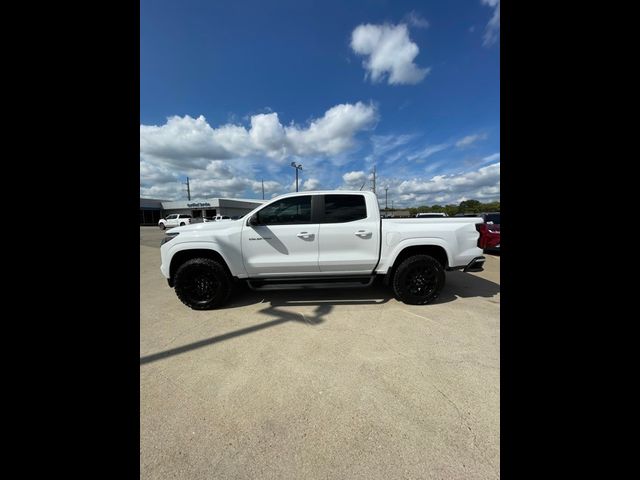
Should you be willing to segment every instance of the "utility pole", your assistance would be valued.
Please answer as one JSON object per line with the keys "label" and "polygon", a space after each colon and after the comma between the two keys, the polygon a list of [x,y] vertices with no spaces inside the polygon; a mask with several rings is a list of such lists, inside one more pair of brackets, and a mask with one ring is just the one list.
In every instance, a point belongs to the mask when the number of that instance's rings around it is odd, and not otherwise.
{"label": "utility pole", "polygon": [[182,183],[187,186],[187,190],[188,198],[189,202],[191,200],[190,191],[189,177],[186,178],[186,183]]}
{"label": "utility pole", "polygon": [[385,187],[385,213],[388,208],[388,199],[387,195],[388,187],[389,186]]}
{"label": "utility pole", "polygon": [[373,192],[376,193],[376,166],[374,163],[373,172]]}
{"label": "utility pole", "polygon": [[261,180],[262,184],[262,198],[264,201],[264,183],[263,179]]}
{"label": "utility pole", "polygon": [[301,170],[302,170],[302,164],[296,164],[295,160],[294,162],[291,162],[291,166],[296,169],[296,192],[298,192],[298,171]]}

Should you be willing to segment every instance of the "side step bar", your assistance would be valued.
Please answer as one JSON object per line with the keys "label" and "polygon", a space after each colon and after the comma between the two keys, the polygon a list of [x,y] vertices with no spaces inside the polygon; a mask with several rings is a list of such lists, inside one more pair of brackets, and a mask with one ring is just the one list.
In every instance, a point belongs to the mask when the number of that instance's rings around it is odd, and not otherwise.
{"label": "side step bar", "polygon": [[320,277],[310,278],[306,277],[298,278],[282,278],[260,279],[247,279],[246,283],[253,291],[277,290],[300,289],[316,289],[339,288],[358,288],[367,287],[371,285],[375,279],[375,275],[370,276],[348,277]]}

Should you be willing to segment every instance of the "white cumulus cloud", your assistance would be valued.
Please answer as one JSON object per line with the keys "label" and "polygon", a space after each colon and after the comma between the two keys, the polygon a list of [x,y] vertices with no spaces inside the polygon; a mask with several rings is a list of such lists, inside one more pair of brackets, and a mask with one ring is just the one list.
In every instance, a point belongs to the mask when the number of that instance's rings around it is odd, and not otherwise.
{"label": "white cumulus cloud", "polygon": [[335,155],[346,151],[353,147],[355,133],[370,128],[378,118],[375,106],[359,102],[355,104],[342,104],[333,107],[326,112],[322,118],[314,120],[305,129],[294,125],[285,128],[285,135],[295,155]]}
{"label": "white cumulus cloud", "polygon": [[241,125],[226,124],[216,128],[212,127],[202,115],[195,119],[188,115],[170,117],[163,126],[140,125],[140,155],[146,160],[152,159],[172,166],[193,167],[204,167],[212,160],[220,160],[263,155],[273,159],[282,160],[291,155],[335,155],[345,152],[354,146],[356,134],[373,126],[378,118],[375,105],[358,102],[354,104],[340,104],[331,108],[320,118],[314,119],[306,126],[292,125],[285,127],[281,124],[277,113],[258,114],[251,117],[249,130]]}
{"label": "white cumulus cloud", "polygon": [[308,191],[315,190],[319,190],[320,182],[318,179],[314,178],[309,178],[304,182],[302,186],[302,190]]}
{"label": "white cumulus cloud", "polygon": [[418,179],[407,180],[400,183],[398,187],[399,193],[404,194],[441,194],[446,193],[453,197],[465,195],[469,197],[473,194],[478,195],[482,193],[483,189],[499,188],[500,174],[500,162],[479,168],[477,171],[471,171],[456,175],[437,175],[428,180]]}
{"label": "white cumulus cloud", "polygon": [[[390,207],[393,200],[396,207],[413,207],[422,205],[445,204],[457,204],[464,199],[475,199],[485,202],[500,200],[500,161],[485,166],[453,174],[439,175],[428,177],[416,177],[408,179],[404,176],[384,175],[378,175],[377,192],[381,206],[385,201],[385,188],[388,188],[388,203]],[[348,183],[348,178],[343,177],[344,184],[339,188],[346,189],[353,189],[353,184]],[[485,158],[499,158],[499,153]],[[360,189],[361,183],[355,188]],[[370,183],[365,189],[370,189]]]}
{"label": "white cumulus cloud", "polygon": [[344,182],[348,184],[350,184],[362,182],[367,179],[367,176],[364,171],[350,171],[352,172],[345,173],[342,177]]}
{"label": "white cumulus cloud", "polygon": [[277,194],[283,190],[283,185],[276,181],[268,180],[263,182],[259,181],[250,181],[252,191],[257,194],[261,194],[264,186],[265,195],[275,193]]}
{"label": "white cumulus cloud", "polygon": [[[281,193],[289,187],[278,176],[289,159],[319,162],[326,158],[332,162],[343,161],[356,145],[356,135],[375,126],[378,116],[375,105],[359,102],[335,105],[318,118],[313,119],[304,125],[292,123],[284,127],[276,112],[254,114],[249,119],[249,126],[228,123],[217,127],[210,125],[204,117],[172,116],[162,125],[140,125],[140,196],[168,199],[183,198],[186,191],[182,183],[187,175],[190,179],[193,197],[222,196],[236,197],[252,192],[261,195],[262,187],[259,176],[253,174],[258,163],[267,174],[265,178],[265,194]],[[312,177],[303,184],[304,189],[317,189],[321,180]]]}
{"label": "white cumulus cloud", "polygon": [[374,83],[381,81],[386,77],[389,85],[407,84],[416,84],[422,81],[429,72],[431,68],[421,68],[415,64],[414,60],[420,51],[416,43],[412,42],[409,36],[409,32],[406,24],[401,23],[396,25],[390,24],[363,24],[358,26],[353,30],[351,38],[351,47],[354,52],[365,57],[363,64],[368,76]]}

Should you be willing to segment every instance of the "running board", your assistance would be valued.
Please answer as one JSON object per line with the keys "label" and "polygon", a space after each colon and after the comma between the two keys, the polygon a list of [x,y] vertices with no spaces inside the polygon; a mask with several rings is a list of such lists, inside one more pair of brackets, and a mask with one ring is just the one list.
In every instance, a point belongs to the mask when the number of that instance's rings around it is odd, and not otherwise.
{"label": "running board", "polygon": [[247,279],[246,283],[253,291],[277,290],[300,289],[315,289],[338,288],[358,288],[367,287],[371,285],[375,279],[375,275],[370,276],[348,277],[285,278],[257,279]]}

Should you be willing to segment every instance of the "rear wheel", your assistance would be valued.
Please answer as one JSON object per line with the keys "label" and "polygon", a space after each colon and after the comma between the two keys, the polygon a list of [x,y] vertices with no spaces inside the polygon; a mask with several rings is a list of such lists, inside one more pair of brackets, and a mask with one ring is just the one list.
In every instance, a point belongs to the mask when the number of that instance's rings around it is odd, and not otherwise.
{"label": "rear wheel", "polygon": [[435,259],[428,255],[414,255],[404,260],[398,267],[393,277],[393,289],[396,296],[406,304],[423,305],[429,303],[437,298],[445,283],[445,275],[443,266]]}
{"label": "rear wheel", "polygon": [[184,304],[195,310],[204,310],[213,309],[222,306],[227,300],[231,292],[232,282],[224,267],[214,260],[206,258],[194,258],[181,265],[176,272],[174,285],[177,296]]}
{"label": "rear wheel", "polygon": [[185,224],[186,223],[182,222],[181,221],[180,226],[184,226]]}

